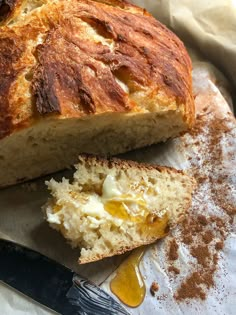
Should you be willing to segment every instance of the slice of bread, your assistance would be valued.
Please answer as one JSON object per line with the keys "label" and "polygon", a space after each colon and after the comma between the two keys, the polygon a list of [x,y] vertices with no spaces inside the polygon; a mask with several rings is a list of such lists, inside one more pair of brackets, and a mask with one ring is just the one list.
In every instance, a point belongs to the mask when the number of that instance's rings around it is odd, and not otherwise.
{"label": "slice of bread", "polygon": [[103,258],[123,253],[136,247],[151,243],[167,234],[170,228],[179,222],[184,216],[191,203],[191,196],[195,183],[193,179],[184,173],[171,168],[140,164],[135,162],[116,159],[107,160],[91,156],[82,155],[79,159],[72,184],[65,177],[60,184],[53,179],[47,183],[53,198],[43,207],[48,221],[52,227],[60,231],[73,247],[81,247],[80,263],[92,262]]}
{"label": "slice of bread", "polygon": [[80,152],[101,155],[114,155],[169,139],[191,128],[194,122],[194,104],[192,92],[191,62],[183,43],[169,30],[143,9],[122,0],[102,0],[98,1],[84,0],[17,0],[11,1],[0,2],[0,74],[0,188],[61,170],[75,163]]}

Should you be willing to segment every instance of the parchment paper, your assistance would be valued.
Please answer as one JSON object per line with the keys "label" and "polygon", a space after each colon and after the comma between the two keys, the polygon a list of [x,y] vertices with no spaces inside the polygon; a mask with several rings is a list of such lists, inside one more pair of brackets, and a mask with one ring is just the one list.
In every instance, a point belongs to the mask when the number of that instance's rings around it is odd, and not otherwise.
{"label": "parchment paper", "polygon": [[[71,249],[57,232],[49,228],[43,220],[43,216],[40,207],[46,201],[49,195],[44,185],[45,178],[27,184],[13,187],[0,191],[0,237],[8,238],[37,250],[71,268],[100,285],[116,268],[125,257],[120,256],[83,266],[78,266],[76,262],[79,251]],[[236,54],[236,28],[234,27],[236,12],[232,1],[166,1],[157,1],[153,0],[145,1],[136,0],[135,2],[149,9],[153,14],[173,28],[188,44],[192,44],[205,54],[208,58],[224,70],[230,81],[236,66],[234,62]],[[215,297],[216,291],[211,291],[210,299],[206,304],[197,302],[192,306],[178,305],[172,298],[166,302],[158,302],[147,294],[144,303],[138,308],[130,311],[134,314],[164,314],[188,314],[190,310],[194,314],[233,314],[236,307],[234,300],[236,293],[236,284],[232,280],[236,273],[234,263],[236,255],[235,242],[235,234],[231,233],[231,237],[227,240],[225,249],[222,255],[222,264],[219,273],[225,268],[228,274],[217,285],[225,285],[229,291],[225,303],[220,305],[216,303]],[[232,102],[229,93],[229,83],[213,66],[201,59],[194,49],[191,53],[194,61],[194,90],[205,97],[210,97],[212,102],[221,107],[222,116],[230,109],[223,97],[224,95],[231,106]],[[175,141],[169,141],[165,144],[159,144],[146,149],[136,151],[127,155],[127,157],[140,161],[173,166],[180,169],[186,169],[188,165],[184,152],[178,149]],[[52,314],[52,313],[0,283],[0,314],[6,315],[11,314]],[[163,261],[156,261],[156,245],[148,249],[143,260],[141,267],[146,279],[147,290],[154,278],[158,280],[163,292],[171,296],[171,285],[163,273],[162,268]],[[71,177],[71,172],[67,171],[53,176],[59,179],[63,176]],[[102,286],[109,291],[108,279]],[[163,241],[158,246],[163,246]]]}
{"label": "parchment paper", "polygon": [[182,0],[135,0],[133,2],[147,8],[153,15],[170,28],[188,45],[202,53],[205,58],[213,63],[227,75],[228,79],[236,86],[236,6],[236,0],[200,0],[196,1]]}

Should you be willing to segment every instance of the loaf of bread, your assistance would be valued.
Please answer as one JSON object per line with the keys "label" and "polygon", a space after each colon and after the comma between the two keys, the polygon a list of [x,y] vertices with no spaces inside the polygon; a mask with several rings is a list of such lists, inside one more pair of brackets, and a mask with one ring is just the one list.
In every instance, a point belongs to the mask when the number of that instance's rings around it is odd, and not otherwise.
{"label": "loaf of bread", "polygon": [[182,172],[171,168],[147,165],[134,162],[115,159],[107,160],[91,156],[81,156],[77,165],[72,184],[65,177],[61,182],[57,182],[53,179],[46,183],[51,191],[52,197],[43,208],[46,214],[47,220],[52,227],[60,231],[73,247],[81,247],[79,262],[84,263],[95,261],[107,257],[123,253],[139,246],[151,243],[167,234],[170,228],[176,225],[184,216],[191,203],[191,196],[195,183],[193,179]]}
{"label": "loaf of bread", "polygon": [[149,145],[174,137],[191,127],[194,121],[194,107],[191,82],[191,62],[183,44],[175,35],[143,9],[121,0],[14,0],[0,2],[0,162],[0,187],[10,185],[63,169],[75,163],[79,153],[89,153],[105,155],[112,155]]}

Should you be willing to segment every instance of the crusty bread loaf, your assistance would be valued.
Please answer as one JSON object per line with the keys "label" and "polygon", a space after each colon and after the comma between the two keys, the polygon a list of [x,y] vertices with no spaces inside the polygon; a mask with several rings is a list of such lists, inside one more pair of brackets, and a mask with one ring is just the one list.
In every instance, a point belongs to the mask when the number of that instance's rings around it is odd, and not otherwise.
{"label": "crusty bread loaf", "polygon": [[80,156],[79,162],[76,166],[77,170],[74,175],[74,179],[71,184],[65,177],[60,184],[53,179],[47,184],[53,196],[43,208],[47,219],[51,226],[60,231],[73,247],[81,247],[80,263],[86,263],[122,253],[142,245],[151,243],[167,234],[169,229],[182,219],[190,205],[191,196],[195,183],[193,179],[182,172],[171,168],[154,166],[116,159],[108,160],[90,156]]}
{"label": "crusty bread loaf", "polygon": [[0,187],[20,182],[62,169],[76,162],[78,154],[82,152],[106,155],[113,155],[168,139],[177,135],[192,126],[194,119],[194,109],[191,84],[191,62],[182,42],[170,31],[144,10],[122,0],[102,0],[98,1],[84,0],[14,0],[0,2],[1,25],[0,30]]}

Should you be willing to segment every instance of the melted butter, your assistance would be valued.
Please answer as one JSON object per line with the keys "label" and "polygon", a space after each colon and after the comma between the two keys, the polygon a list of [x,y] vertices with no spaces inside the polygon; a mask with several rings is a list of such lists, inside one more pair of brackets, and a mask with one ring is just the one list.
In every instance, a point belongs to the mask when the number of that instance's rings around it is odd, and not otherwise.
{"label": "melted butter", "polygon": [[111,291],[125,304],[131,307],[136,307],[140,305],[145,297],[146,289],[139,267],[140,262],[144,254],[145,249],[142,247],[133,251],[129,257],[121,264],[117,271],[116,276],[112,280],[110,284]]}
{"label": "melted butter", "polygon": [[[144,218],[147,214],[146,204],[144,200],[140,198],[133,199],[128,195],[122,195],[119,200],[115,200],[113,199],[106,201],[104,205],[104,209],[111,215],[120,219],[126,220],[134,222],[142,222]],[[136,209],[135,214],[131,207],[135,207]]]}
{"label": "melted butter", "polygon": [[[153,213],[149,213],[146,207],[146,203],[141,199],[137,198],[136,200],[132,201],[138,208],[137,214],[134,214],[126,209],[130,207],[129,202],[125,202],[118,200],[109,200],[105,203],[104,208],[107,212],[113,216],[124,220],[133,222],[138,223],[137,227],[139,232],[146,238],[160,238],[165,236],[168,232],[168,228],[169,218],[167,212],[161,217],[159,217]],[[122,195],[122,199],[125,199],[126,195]],[[127,198],[128,200],[128,195]]]}

